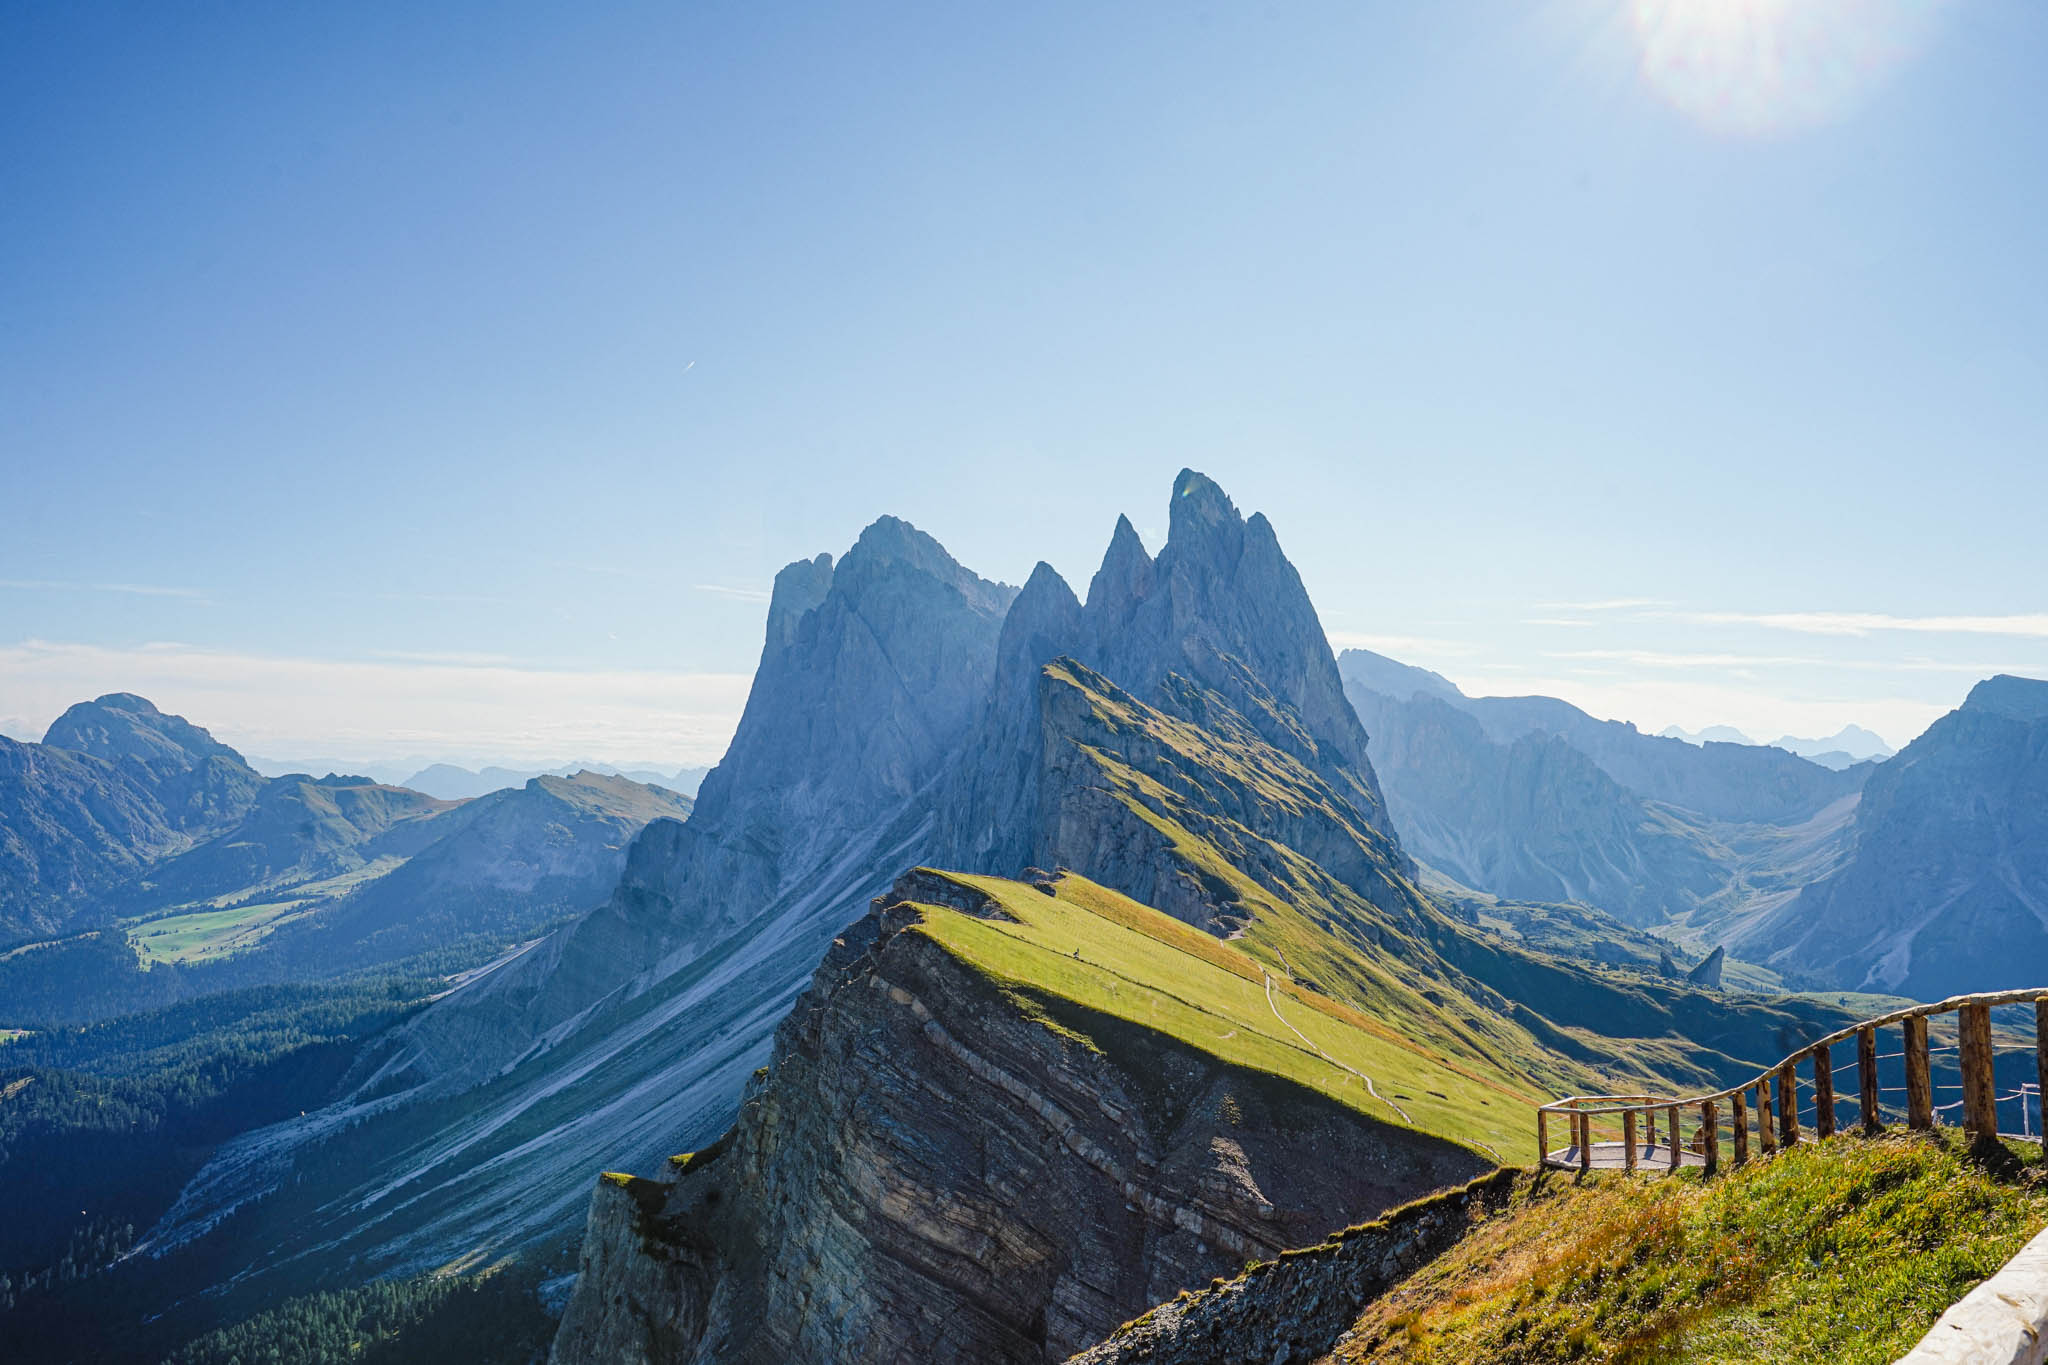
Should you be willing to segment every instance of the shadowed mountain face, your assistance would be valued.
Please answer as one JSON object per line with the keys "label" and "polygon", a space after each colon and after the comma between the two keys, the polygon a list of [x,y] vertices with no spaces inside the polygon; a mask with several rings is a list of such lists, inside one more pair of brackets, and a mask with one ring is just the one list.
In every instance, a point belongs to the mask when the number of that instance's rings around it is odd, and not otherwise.
{"label": "shadowed mountain face", "polygon": [[1716,921],[1780,901],[1786,881],[1832,865],[1846,839],[1846,812],[1872,768],[1867,763],[1838,771],[1772,747],[1645,736],[1626,723],[1599,721],[1553,698],[1469,698],[1444,678],[1359,649],[1339,659],[1350,700],[1375,738],[1374,753],[1399,833],[1425,862],[1468,886],[1517,900],[1586,902],[1640,926],[1694,913]]}
{"label": "shadowed mountain face", "polygon": [[1737,939],[1734,951],[1857,987],[1934,999],[1953,993],[2035,985],[2048,969],[2048,682],[2002,675],[1976,685],[1965,702],[1875,771],[1855,815],[1851,860]]}

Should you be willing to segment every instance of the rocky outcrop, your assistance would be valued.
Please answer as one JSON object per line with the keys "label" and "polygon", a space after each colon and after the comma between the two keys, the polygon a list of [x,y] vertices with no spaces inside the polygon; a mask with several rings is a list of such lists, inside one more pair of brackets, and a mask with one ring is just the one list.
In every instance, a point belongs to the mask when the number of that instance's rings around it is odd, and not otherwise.
{"label": "rocky outcrop", "polygon": [[920,912],[893,897],[930,891],[906,881],[838,942],[777,1034],[774,1061],[741,1103],[738,1127],[718,1151],[687,1158],[672,1181],[606,1177],[593,1198],[581,1276],[553,1351],[555,1365],[607,1362],[1035,1362],[1063,1360],[1151,1303],[1484,1168],[1468,1149],[1376,1122],[1288,1081],[1235,1069],[1168,1037],[1129,1025],[1105,1026],[1092,1044],[1019,1005],[916,928]]}
{"label": "rocky outcrop", "polygon": [[1720,989],[1727,954],[1724,946],[1716,946],[1705,959],[1686,973],[1686,982],[1708,989]]}
{"label": "rocky outcrop", "polygon": [[1339,1344],[1365,1305],[1457,1243],[1478,1221],[1502,1209],[1529,1175],[1505,1168],[1459,1188],[1416,1201],[1372,1223],[1351,1227],[1316,1245],[1304,1247],[1250,1269],[1239,1277],[1158,1305],[1096,1347],[1073,1357],[1074,1365],[1284,1365],[1321,1359]]}
{"label": "rocky outcrop", "polygon": [[1838,870],[1808,887],[1736,946],[1748,956],[1819,978],[1840,988],[1878,990],[1933,1000],[1954,993],[2033,985],[2048,960],[2048,682],[2003,675],[1979,683],[1960,706],[1875,770],[1854,816],[1852,858]]}

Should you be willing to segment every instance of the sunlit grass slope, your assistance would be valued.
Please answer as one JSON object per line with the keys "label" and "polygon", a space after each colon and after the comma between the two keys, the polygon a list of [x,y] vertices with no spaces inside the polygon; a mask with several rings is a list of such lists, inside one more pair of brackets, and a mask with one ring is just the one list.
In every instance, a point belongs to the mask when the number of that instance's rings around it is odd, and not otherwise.
{"label": "sunlit grass slope", "polygon": [[[1580,1184],[1552,1175],[1532,1183],[1510,1208],[1371,1306],[1330,1361],[1429,1363],[1482,1360],[1527,1365],[1572,1361],[1741,1362],[1824,1361],[1881,1365],[1908,1351],[1947,1306],[1992,1273],[2048,1221],[2048,1191],[2018,1168],[1997,1174],[1962,1157],[1952,1138],[1899,1133],[1874,1140],[1848,1138],[1800,1147],[1704,1182],[1691,1170],[1674,1179],[1597,1175]],[[2038,1148],[2013,1143],[2021,1157],[2038,1157]]]}
{"label": "sunlit grass slope", "polygon": [[1046,706],[1103,791],[1142,825],[1237,930],[1232,943],[1275,975],[1308,988],[1314,998],[1346,1004],[1401,1039],[1462,1068],[1541,1094],[1712,1088],[1780,1058],[1801,1040],[1850,1021],[1841,1012],[1809,1002],[1742,1002],[1565,962],[1454,921],[1417,887],[1384,835],[1370,828],[1342,790],[1297,755],[1274,747],[1220,698],[1180,679],[1171,680],[1155,707],[1069,659],[1045,669]]}
{"label": "sunlit grass slope", "polygon": [[[1352,1009],[1280,978],[1237,947],[1076,875],[1061,876],[1054,895],[1001,878],[942,874],[997,899],[1011,920],[978,917],[938,906],[925,906],[920,930],[990,978],[1026,1008],[1071,1031],[1088,1034],[1087,1011],[1152,1029],[1224,1062],[1296,1081],[1370,1117],[1501,1153],[1527,1134],[1531,1090],[1517,1075],[1482,1062],[1454,1062]],[[1089,1035],[1091,1041],[1113,1052],[1114,1041]]]}

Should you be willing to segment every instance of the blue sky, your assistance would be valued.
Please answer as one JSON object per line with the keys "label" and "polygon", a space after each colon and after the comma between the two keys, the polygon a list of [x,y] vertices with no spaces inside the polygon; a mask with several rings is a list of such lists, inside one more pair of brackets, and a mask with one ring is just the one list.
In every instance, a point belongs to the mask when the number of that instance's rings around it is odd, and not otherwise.
{"label": "blue sky", "polygon": [[1191,464],[1273,519],[1334,636],[1440,669],[1474,692],[1547,691],[1636,723],[1819,734],[1856,720],[1900,744],[1991,671],[2048,673],[2042,542],[2048,427],[2048,9],[2027,0],[1554,0],[1533,4],[862,6],[6,6],[0,30],[0,730],[33,734],[75,696],[139,689],[257,753],[708,760],[723,747],[758,650],[765,586],[787,560],[844,547],[878,513],[907,516],[984,574],[1020,583],[1040,557],[1083,585],[1122,510],[1157,549],[1171,476]]}

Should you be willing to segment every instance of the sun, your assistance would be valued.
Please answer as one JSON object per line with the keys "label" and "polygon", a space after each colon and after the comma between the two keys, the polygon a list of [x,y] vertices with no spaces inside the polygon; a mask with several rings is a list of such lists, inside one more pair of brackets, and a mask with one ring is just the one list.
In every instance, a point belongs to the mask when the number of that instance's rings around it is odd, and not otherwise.
{"label": "sun", "polygon": [[1813,127],[1841,118],[1921,47],[1945,0],[1626,0],[1643,77],[1662,98],[1713,132],[1761,134]]}

